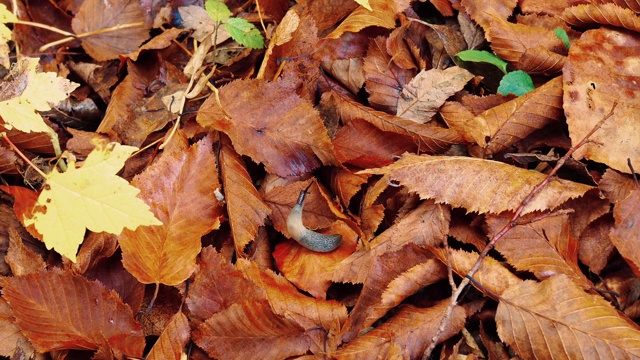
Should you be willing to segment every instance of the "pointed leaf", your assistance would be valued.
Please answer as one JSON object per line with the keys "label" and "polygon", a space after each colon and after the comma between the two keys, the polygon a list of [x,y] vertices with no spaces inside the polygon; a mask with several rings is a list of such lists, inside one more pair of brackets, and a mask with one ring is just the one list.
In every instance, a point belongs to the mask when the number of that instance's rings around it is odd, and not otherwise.
{"label": "pointed leaf", "polygon": [[565,9],[561,16],[569,25],[580,27],[587,27],[593,25],[611,25],[632,30],[636,32],[640,31],[640,19],[634,11],[619,6],[613,3],[607,3],[599,4],[595,3],[593,4],[585,4],[569,7]]}
{"label": "pointed leaf", "polygon": [[525,281],[503,293],[496,313],[497,329],[501,339],[511,346],[521,358],[555,358],[560,357],[570,359],[619,359],[640,357],[640,328],[615,309],[611,304],[600,297],[586,293],[564,275],[558,275],[539,283],[532,281]]}
{"label": "pointed leaf", "polygon": [[[366,170],[361,173],[389,174],[391,180],[408,187],[410,191],[418,193],[422,198],[435,199],[437,203],[445,203],[457,207],[464,207],[468,212],[497,213],[515,210],[534,187],[547,178],[543,174],[519,168],[495,161],[455,156],[447,157],[422,156],[407,154],[403,158],[392,165],[379,169]],[[524,209],[523,214],[538,210],[553,209],[569,199],[581,196],[593,187],[561,179],[549,183]],[[481,191],[477,186],[482,186]]]}
{"label": "pointed leaf", "polygon": [[143,42],[149,38],[149,30],[144,24],[144,14],[140,2],[132,0],[87,0],[81,4],[72,22],[72,27],[76,34],[80,34],[105,29],[119,25],[139,23],[136,26],[98,34],[82,38],[82,46],[89,55],[96,60],[101,61],[116,59],[120,55],[135,51]]}
{"label": "pointed leaf", "polygon": [[224,144],[221,149],[219,157],[222,179],[225,191],[229,220],[236,248],[236,251],[239,255],[244,249],[257,235],[259,227],[263,225],[266,218],[271,212],[270,208],[265,203],[260,196],[254,186],[248,172],[242,159],[233,149],[229,144]]}
{"label": "pointed leaf", "polygon": [[150,360],[180,359],[186,345],[190,338],[190,330],[188,320],[183,312],[179,312],[174,315],[166,326],[164,330],[155,343],[153,347],[144,359]]}
{"label": "pointed leaf", "polygon": [[[235,150],[242,155],[247,155],[257,162],[263,163],[268,171],[283,177],[296,177],[310,172],[322,165],[337,164],[330,141],[322,121],[318,114],[309,103],[299,97],[281,82],[269,83],[257,80],[236,80],[220,89],[220,100],[224,111],[220,110],[215,94],[208,98],[198,111],[197,120],[202,126],[208,126],[226,133],[232,140]],[[230,120],[225,112],[232,116]],[[253,104],[249,108],[246,104]]]}
{"label": "pointed leaf", "polygon": [[220,187],[217,179],[215,159],[212,149],[211,139],[207,137],[186,150],[176,150],[172,152],[165,152],[162,158],[133,179],[132,183],[142,190],[140,196],[151,205],[151,211],[164,222],[161,226],[141,227],[135,231],[125,230],[118,239],[123,253],[123,262],[126,268],[130,272],[142,283],[161,283],[169,285],[179,284],[191,275],[196,265],[196,257],[201,248],[201,237],[219,226],[221,214],[221,203],[216,199],[214,191]]}
{"label": "pointed leaf", "polygon": [[401,12],[410,6],[409,2],[405,0],[395,0],[391,1],[379,0],[369,0],[370,10],[361,5],[354,11],[334,30],[325,38],[330,39],[336,39],[346,32],[358,32],[363,29],[370,26],[378,26],[391,29],[395,26],[395,18],[396,14]]}
{"label": "pointed leaf", "polygon": [[101,283],[90,281],[78,275],[58,270],[35,273],[21,277],[12,277],[3,279],[2,297],[10,304],[18,326],[39,352],[68,349],[95,350],[107,343],[113,348],[133,357],[142,356],[145,341],[141,326],[134,320],[132,310],[123,303],[115,292],[107,290]]}
{"label": "pointed leaf", "polygon": [[397,104],[397,116],[421,123],[429,122],[448,98],[463,88],[474,76],[471,72],[456,66],[443,70],[438,69],[424,70],[414,77],[403,89]]}
{"label": "pointed leaf", "polygon": [[105,231],[114,234],[120,234],[124,228],[135,229],[141,225],[157,225],[161,224],[141,199],[135,196],[140,192],[125,180],[115,175],[124,165],[125,160],[138,148],[112,143],[106,146],[98,146],[89,154],[82,167],[77,170],[72,162],[65,173],[59,173],[56,168],[48,175],[45,188],[41,193],[31,219],[26,220],[25,225],[34,224],[49,249],[53,248],[59,253],[75,262],[78,245],[84,240],[85,228],[95,232]]}

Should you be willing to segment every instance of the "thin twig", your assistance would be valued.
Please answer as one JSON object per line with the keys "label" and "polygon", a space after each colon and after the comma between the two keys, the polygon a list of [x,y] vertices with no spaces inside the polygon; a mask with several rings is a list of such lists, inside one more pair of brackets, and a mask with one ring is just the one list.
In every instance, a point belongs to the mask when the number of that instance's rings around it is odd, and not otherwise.
{"label": "thin twig", "polygon": [[597,130],[601,128],[605,121],[612,116],[618,103],[614,102],[610,112],[602,118],[582,140],[578,144],[573,147],[557,162],[555,166],[543,181],[534,188],[520,204],[510,221],[497,233],[492,238],[482,251],[475,264],[463,279],[451,298],[450,304],[436,333],[433,337],[429,346],[424,352],[423,359],[427,359],[436,346],[457,303],[457,301],[464,288],[469,284],[470,280],[479,269],[484,259],[494,247],[497,241],[501,239],[507,232],[517,225],[517,221],[526,207],[531,201],[536,196],[548,185],[559,170],[575,151],[587,143],[589,139]]}
{"label": "thin twig", "polygon": [[121,24],[114,26],[110,27],[92,31],[76,35],[75,34],[71,34],[66,38],[51,42],[40,47],[38,51],[44,51],[49,48],[55,46],[77,39],[87,37],[120,30],[129,28],[138,27],[144,26],[144,22],[139,22],[135,23]]}
{"label": "thin twig", "polygon": [[8,143],[12,150],[16,153],[32,168],[41,176],[45,179],[47,179],[47,175],[43,172],[26,157],[13,143],[7,136],[5,132],[1,132],[0,134],[0,138],[2,138]]}

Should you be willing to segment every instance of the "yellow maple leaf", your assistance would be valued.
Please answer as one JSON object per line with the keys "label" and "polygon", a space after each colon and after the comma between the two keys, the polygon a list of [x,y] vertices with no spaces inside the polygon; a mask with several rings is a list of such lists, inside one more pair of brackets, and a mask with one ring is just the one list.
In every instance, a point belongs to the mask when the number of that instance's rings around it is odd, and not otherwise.
{"label": "yellow maple leaf", "polygon": [[69,96],[70,92],[80,85],[74,83],[51,72],[37,73],[38,58],[25,58],[18,61],[12,71],[15,75],[11,84],[6,85],[5,89],[9,87],[20,88],[26,84],[20,95],[0,102],[0,116],[4,119],[6,129],[15,128],[24,132],[45,132],[53,135],[53,131],[36,111],[45,111],[50,110],[52,105],[56,105]]}
{"label": "yellow maple leaf", "polygon": [[355,2],[367,9],[367,10],[372,11],[371,5],[369,4],[369,0],[355,0]]}
{"label": "yellow maple leaf", "polygon": [[0,61],[4,67],[9,67],[9,47],[7,43],[11,39],[12,35],[11,31],[5,24],[9,22],[12,23],[18,21],[17,17],[12,13],[8,10],[4,4],[0,4]]}
{"label": "yellow maple leaf", "polygon": [[48,249],[54,248],[57,252],[75,262],[78,247],[83,241],[86,229],[96,232],[106,232],[118,235],[125,227],[134,231],[139,225],[162,225],[142,199],[135,197],[140,191],[115,174],[123,167],[126,159],[138,148],[112,143],[102,147],[96,147],[88,156],[82,167],[77,169],[72,162],[67,171],[61,174],[55,168],[47,177],[43,190],[38,199],[32,218],[25,220],[26,225],[34,224],[37,230],[41,234]]}

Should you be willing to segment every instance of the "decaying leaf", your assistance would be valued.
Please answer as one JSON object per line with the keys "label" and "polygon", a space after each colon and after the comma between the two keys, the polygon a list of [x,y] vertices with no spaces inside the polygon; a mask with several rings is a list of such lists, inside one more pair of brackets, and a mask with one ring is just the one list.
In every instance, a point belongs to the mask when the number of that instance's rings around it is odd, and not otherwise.
{"label": "decaying leaf", "polygon": [[[166,153],[156,163],[134,178],[132,184],[140,189],[140,197],[150,205],[152,213],[163,222],[158,226],[141,227],[135,230],[125,230],[118,238],[123,254],[123,262],[126,268],[130,272],[142,283],[161,283],[169,285],[179,284],[191,275],[196,265],[196,257],[201,247],[200,237],[218,227],[222,216],[219,202],[214,193],[219,186],[216,171],[215,159],[210,138],[205,138],[186,150]],[[209,169],[210,173],[201,170]]]}
{"label": "decaying leaf", "polygon": [[526,358],[547,358],[558,356],[575,359],[602,358],[612,359],[640,357],[640,330],[637,325],[628,320],[609,303],[600,297],[586,293],[565,275],[558,275],[539,283],[532,281],[526,281],[506,291],[502,294],[496,315],[496,321],[500,338],[511,346],[519,356]]}
{"label": "decaying leaf", "polygon": [[[362,173],[381,174],[389,174],[391,181],[396,181],[410,190],[419,194],[423,198],[434,199],[439,203],[446,203],[456,207],[464,207],[468,212],[497,213],[515,210],[533,188],[545,179],[544,175],[495,161],[463,157],[438,157],[426,155],[419,156],[407,154],[394,164],[380,169],[366,170]],[[582,196],[593,187],[583,184],[560,179],[552,182],[526,205],[523,212],[525,214],[533,211],[553,209],[570,199]]]}

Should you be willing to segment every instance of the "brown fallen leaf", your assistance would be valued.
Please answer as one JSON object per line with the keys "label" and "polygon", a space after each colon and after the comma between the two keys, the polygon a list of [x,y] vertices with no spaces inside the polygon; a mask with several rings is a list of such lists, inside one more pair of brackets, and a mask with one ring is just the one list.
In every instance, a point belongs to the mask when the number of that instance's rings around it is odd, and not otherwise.
{"label": "brown fallen leaf", "polygon": [[[155,216],[162,221],[164,225],[139,227],[135,231],[125,230],[118,238],[123,254],[123,264],[140,282],[173,285],[179,284],[188,278],[195,269],[197,256],[201,248],[201,236],[220,226],[222,215],[221,203],[217,199],[213,191],[220,187],[217,179],[215,157],[212,150],[212,142],[210,138],[206,138],[184,151],[165,152],[160,159],[132,181],[132,185],[142,190],[138,196],[147,202]],[[203,169],[210,169],[206,173]]]}
{"label": "brown fallen leaf", "polygon": [[39,352],[76,349],[83,350],[96,350],[108,343],[110,347],[130,356],[141,356],[144,348],[144,337],[139,323],[134,319],[131,309],[123,303],[115,292],[107,290],[103,285],[66,271],[54,270],[35,273],[20,277],[3,278],[2,283],[2,296],[10,305],[17,325]]}
{"label": "brown fallen leaf", "polygon": [[346,32],[358,32],[363,29],[370,26],[378,26],[386,28],[393,28],[395,25],[395,15],[409,7],[410,3],[405,0],[395,0],[391,1],[377,0],[369,0],[371,11],[361,6],[357,8],[334,30],[325,38],[329,39],[334,39],[339,37]]}
{"label": "brown fallen leaf", "polygon": [[520,357],[541,359],[560,356],[572,359],[589,359],[593,358],[608,359],[633,358],[640,356],[640,328],[629,320],[609,303],[600,297],[586,293],[565,275],[557,275],[540,283],[533,281],[526,281],[505,291],[501,296],[496,315],[497,328],[501,339],[512,347]]}
{"label": "brown fallen leaf", "polygon": [[122,54],[127,54],[136,50],[143,42],[149,38],[149,27],[144,24],[144,15],[143,10],[139,2],[132,0],[111,0],[107,1],[97,0],[87,0],[82,3],[71,23],[72,27],[76,34],[86,33],[126,24],[137,24],[136,26],[103,33],[82,38],[82,45],[86,52],[96,60],[101,61],[115,59]]}
{"label": "brown fallen leaf", "polygon": [[[383,168],[365,170],[361,173],[376,174],[389,174],[391,181],[396,181],[410,190],[419,194],[421,198],[435,199],[437,203],[445,203],[455,207],[464,207],[468,212],[497,213],[515,210],[532,189],[547,177],[543,174],[519,168],[495,161],[455,156],[445,157],[405,154],[398,162]],[[582,196],[593,187],[561,179],[549,183],[523,210],[523,214],[540,210],[552,210],[569,199]]]}
{"label": "brown fallen leaf", "polygon": [[636,111],[639,101],[636,93],[640,88],[640,78],[636,70],[636,62],[640,61],[639,51],[640,41],[634,34],[612,29],[604,28],[585,32],[578,40],[573,43],[563,70],[564,92],[563,104],[572,143],[576,144],[611,110],[614,102],[619,103],[614,113],[590,139],[591,140],[572,154],[575,159],[585,158],[605,164],[621,172],[630,173],[627,158],[636,170],[640,168],[640,148],[637,144],[637,136],[639,132],[640,114]]}
{"label": "brown fallen leaf", "polygon": [[189,340],[190,338],[190,330],[188,320],[183,312],[180,312],[173,316],[147,355],[146,359],[151,360],[174,359],[179,359],[184,352],[184,348]]}

